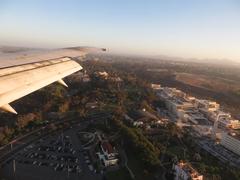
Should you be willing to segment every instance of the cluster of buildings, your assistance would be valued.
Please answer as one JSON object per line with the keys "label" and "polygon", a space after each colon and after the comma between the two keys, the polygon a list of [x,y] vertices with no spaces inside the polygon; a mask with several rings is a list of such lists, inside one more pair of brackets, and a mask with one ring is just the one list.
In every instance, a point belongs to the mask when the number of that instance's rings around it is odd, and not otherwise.
{"label": "cluster of buildings", "polygon": [[215,141],[219,143],[227,149],[231,151],[240,156],[240,121],[232,117],[230,113],[227,113],[222,110],[217,102],[212,101],[199,99],[188,95],[184,92],[175,88],[164,87],[160,87],[160,85],[152,85],[152,87],[156,92],[160,99],[164,101],[169,112],[169,113],[177,122],[180,121],[182,126],[187,126],[192,128],[198,136],[203,137],[210,137]]}
{"label": "cluster of buildings", "polygon": [[190,180],[188,179],[195,180],[203,180],[203,175],[199,174],[191,165],[190,163],[180,161],[179,163],[173,165],[173,169],[175,173],[175,180]]}
{"label": "cluster of buildings", "polygon": [[160,119],[156,116],[150,112],[149,112],[144,109],[139,109],[141,110],[132,111],[125,115],[124,117],[127,123],[135,127],[138,127],[147,130],[151,130],[158,126],[163,124],[169,120],[163,118],[161,119]]}
{"label": "cluster of buildings", "polygon": [[105,71],[97,71],[99,72],[95,72],[95,76],[96,76],[102,79],[109,80],[115,82],[122,82],[122,79],[119,77],[115,75],[108,75],[110,74]]}
{"label": "cluster of buildings", "polygon": [[84,83],[92,81],[91,80],[91,79],[87,73],[86,71],[82,71],[72,74],[71,78],[70,76],[69,79],[72,83],[73,82],[86,82]]}

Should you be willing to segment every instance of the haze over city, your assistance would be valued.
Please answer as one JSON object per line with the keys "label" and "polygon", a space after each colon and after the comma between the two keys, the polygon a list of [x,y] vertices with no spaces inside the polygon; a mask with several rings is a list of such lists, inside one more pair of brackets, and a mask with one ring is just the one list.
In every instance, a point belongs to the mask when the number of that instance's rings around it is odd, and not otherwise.
{"label": "haze over city", "polygon": [[238,0],[216,0],[210,1],[206,0],[198,1],[187,0],[181,1],[176,0],[170,1],[155,1],[135,0],[131,1],[125,0],[118,1],[106,0],[100,1],[96,0],[84,1],[59,1],[55,0],[51,1],[44,0],[40,1],[22,0],[24,1],[10,0],[4,0],[0,2],[0,33],[1,45],[50,48],[76,46],[86,46],[107,47],[113,53],[119,53],[158,56],[161,55],[191,58],[230,59],[236,61],[240,61],[240,4]]}

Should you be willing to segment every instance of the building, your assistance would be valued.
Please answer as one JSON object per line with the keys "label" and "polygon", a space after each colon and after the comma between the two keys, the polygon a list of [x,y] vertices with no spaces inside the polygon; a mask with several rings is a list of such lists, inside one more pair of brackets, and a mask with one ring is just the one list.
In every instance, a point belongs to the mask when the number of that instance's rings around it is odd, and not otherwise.
{"label": "building", "polygon": [[133,126],[138,127],[143,125],[144,123],[141,121],[134,121],[133,124]]}
{"label": "building", "polygon": [[199,174],[189,163],[179,162],[178,164],[174,165],[173,164],[173,168],[175,172],[175,178],[173,179],[178,180],[203,180],[203,175]]}
{"label": "building", "polygon": [[111,166],[112,165],[116,165],[118,162],[117,154],[118,156],[118,154],[112,146],[108,141],[103,141],[100,146],[101,147],[101,151],[97,153],[98,156],[101,161],[105,167]]}
{"label": "building", "polygon": [[187,95],[183,92],[175,88],[173,88],[163,87],[157,94],[160,98],[161,99],[165,101],[167,109],[173,114],[177,117],[180,118],[184,115],[185,111],[195,108],[194,104],[190,101],[192,101],[192,98],[189,99]]}
{"label": "building", "polygon": [[89,76],[88,75],[84,75],[82,78],[82,81],[85,82],[90,82],[91,80]]}
{"label": "building", "polygon": [[94,102],[87,102],[85,106],[86,108],[90,108],[93,109],[98,107],[99,105],[97,101],[92,101]]}
{"label": "building", "polygon": [[239,120],[237,120],[229,118],[225,119],[226,118],[220,118],[219,122],[218,123],[218,128],[223,129],[240,129],[240,124]]}
{"label": "building", "polygon": [[233,119],[229,121],[231,122],[228,124],[229,129],[230,128],[233,129],[240,129],[240,121],[238,120]]}
{"label": "building", "polygon": [[215,139],[222,139],[223,132],[227,132],[234,127],[236,129],[238,125],[238,120],[233,120],[230,114],[229,113],[221,112],[223,111],[218,111],[215,115],[214,119],[213,120],[214,122],[212,130],[212,138]]}
{"label": "building", "polygon": [[221,120],[219,119],[223,120],[232,119],[231,114],[218,110],[217,111],[213,111],[208,113],[208,116],[209,120],[210,120],[214,122],[217,120]]}
{"label": "building", "polygon": [[111,81],[120,83],[124,81],[119,77],[110,77],[109,80],[111,80]]}
{"label": "building", "polygon": [[101,71],[103,72],[100,71],[96,73],[97,76],[103,78],[103,79],[107,79],[109,75],[108,74],[106,71]]}
{"label": "building", "polygon": [[228,133],[224,132],[223,134],[222,132],[222,138],[220,142],[220,144],[229,150],[235,153],[240,156],[240,134],[234,133]]}
{"label": "building", "polygon": [[196,98],[192,96],[189,96],[189,94],[186,98],[188,101],[194,104],[196,103]]}
{"label": "building", "polygon": [[197,134],[195,135],[203,136],[207,136],[211,134],[211,128],[212,130],[210,123],[207,118],[205,118],[203,114],[196,110],[192,111],[185,112],[184,117],[182,120],[185,120],[182,122],[187,122],[193,129]]}
{"label": "building", "polygon": [[199,124],[202,125],[202,124],[206,125],[208,124],[208,120],[205,118],[203,114],[197,111],[191,111],[189,112],[185,112],[184,118],[193,124],[197,124],[195,125]]}
{"label": "building", "polygon": [[221,106],[217,103],[213,101],[206,100],[196,99],[195,104],[196,107],[202,112],[206,115],[209,116],[210,113],[216,111],[218,111],[220,107]]}
{"label": "building", "polygon": [[177,117],[180,118],[184,115],[185,111],[187,111],[194,108],[193,104],[189,102],[182,98],[177,98],[179,99],[174,98],[170,98],[170,99],[165,100],[167,109]]}
{"label": "building", "polygon": [[161,89],[161,85],[159,84],[151,84],[151,88],[155,90],[160,90]]}

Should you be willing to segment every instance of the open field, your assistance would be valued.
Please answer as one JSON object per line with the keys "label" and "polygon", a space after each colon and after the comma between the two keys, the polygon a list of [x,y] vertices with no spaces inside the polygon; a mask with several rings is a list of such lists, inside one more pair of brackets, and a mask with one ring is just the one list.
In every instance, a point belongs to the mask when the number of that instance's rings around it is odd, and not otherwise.
{"label": "open field", "polygon": [[176,80],[192,86],[203,88],[210,90],[216,90],[224,92],[236,92],[240,91],[240,82],[235,80],[228,79],[216,77],[211,77],[204,75],[195,74],[189,73],[176,73],[176,77],[175,78]]}

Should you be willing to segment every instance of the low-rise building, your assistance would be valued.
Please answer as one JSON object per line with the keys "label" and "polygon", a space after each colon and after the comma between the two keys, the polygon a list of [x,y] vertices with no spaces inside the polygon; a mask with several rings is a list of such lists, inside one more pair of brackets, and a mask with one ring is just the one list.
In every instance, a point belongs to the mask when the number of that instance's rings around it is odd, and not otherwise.
{"label": "low-rise building", "polygon": [[94,73],[99,77],[104,78],[102,79],[107,79],[109,75],[106,71],[101,71]]}
{"label": "low-rise building", "polygon": [[229,118],[225,119],[226,118],[220,118],[218,124],[218,128],[223,129],[228,129],[226,128],[231,129],[238,129],[240,128],[240,124],[239,120],[237,120]]}
{"label": "low-rise building", "polygon": [[186,99],[190,102],[194,104],[196,103],[196,98],[192,96],[187,96]]}
{"label": "low-rise building", "polygon": [[84,75],[86,76],[83,76],[82,81],[85,82],[90,82],[91,80],[89,76],[88,75]]}
{"label": "low-rise building", "polygon": [[220,107],[220,105],[216,102],[207,100],[197,99],[195,102],[195,106],[202,112],[206,115],[207,115],[208,117],[209,113],[216,111],[218,111]]}
{"label": "low-rise building", "polygon": [[202,124],[206,125],[208,124],[208,120],[205,118],[203,114],[197,111],[193,111],[191,112],[186,112],[184,116],[186,120],[187,120],[193,124],[198,124],[202,125]]}
{"label": "low-rise building", "polygon": [[151,88],[155,90],[160,90],[161,89],[161,85],[159,84],[151,84]]}
{"label": "low-rise building", "polygon": [[141,121],[134,121],[133,124],[133,126],[138,127],[143,125],[144,123]]}
{"label": "low-rise building", "polygon": [[209,120],[210,120],[214,122],[221,119],[223,120],[226,119],[232,119],[231,114],[229,113],[227,113],[223,111],[218,110],[216,111],[212,111],[208,113],[208,116]]}
{"label": "low-rise building", "polygon": [[111,77],[109,78],[108,79],[114,82],[118,82],[119,83],[124,81],[119,77]]}
{"label": "low-rise building", "polygon": [[113,165],[116,165],[118,162],[117,154],[118,156],[118,154],[112,146],[108,141],[103,141],[100,146],[101,147],[101,151],[97,153],[98,156],[101,161],[105,167]]}
{"label": "low-rise building", "polygon": [[97,101],[92,101],[94,102],[90,102],[86,103],[85,107],[87,108],[91,108],[92,109],[97,108],[99,104],[98,103]]}
{"label": "low-rise building", "polygon": [[169,111],[175,115],[175,116],[179,118],[180,117],[182,117],[185,112],[186,111],[195,107],[193,105],[192,103],[185,100],[186,99],[179,98],[175,99],[177,98],[170,98],[165,101],[166,103],[166,105]]}
{"label": "low-rise building", "polygon": [[203,180],[203,175],[199,174],[190,164],[190,163],[179,162],[179,163],[173,166],[173,168],[175,172],[175,178],[173,179],[178,180]]}
{"label": "low-rise building", "polygon": [[228,124],[228,127],[232,129],[240,129],[240,121],[238,120],[232,119],[231,121],[230,119],[230,124]]}

